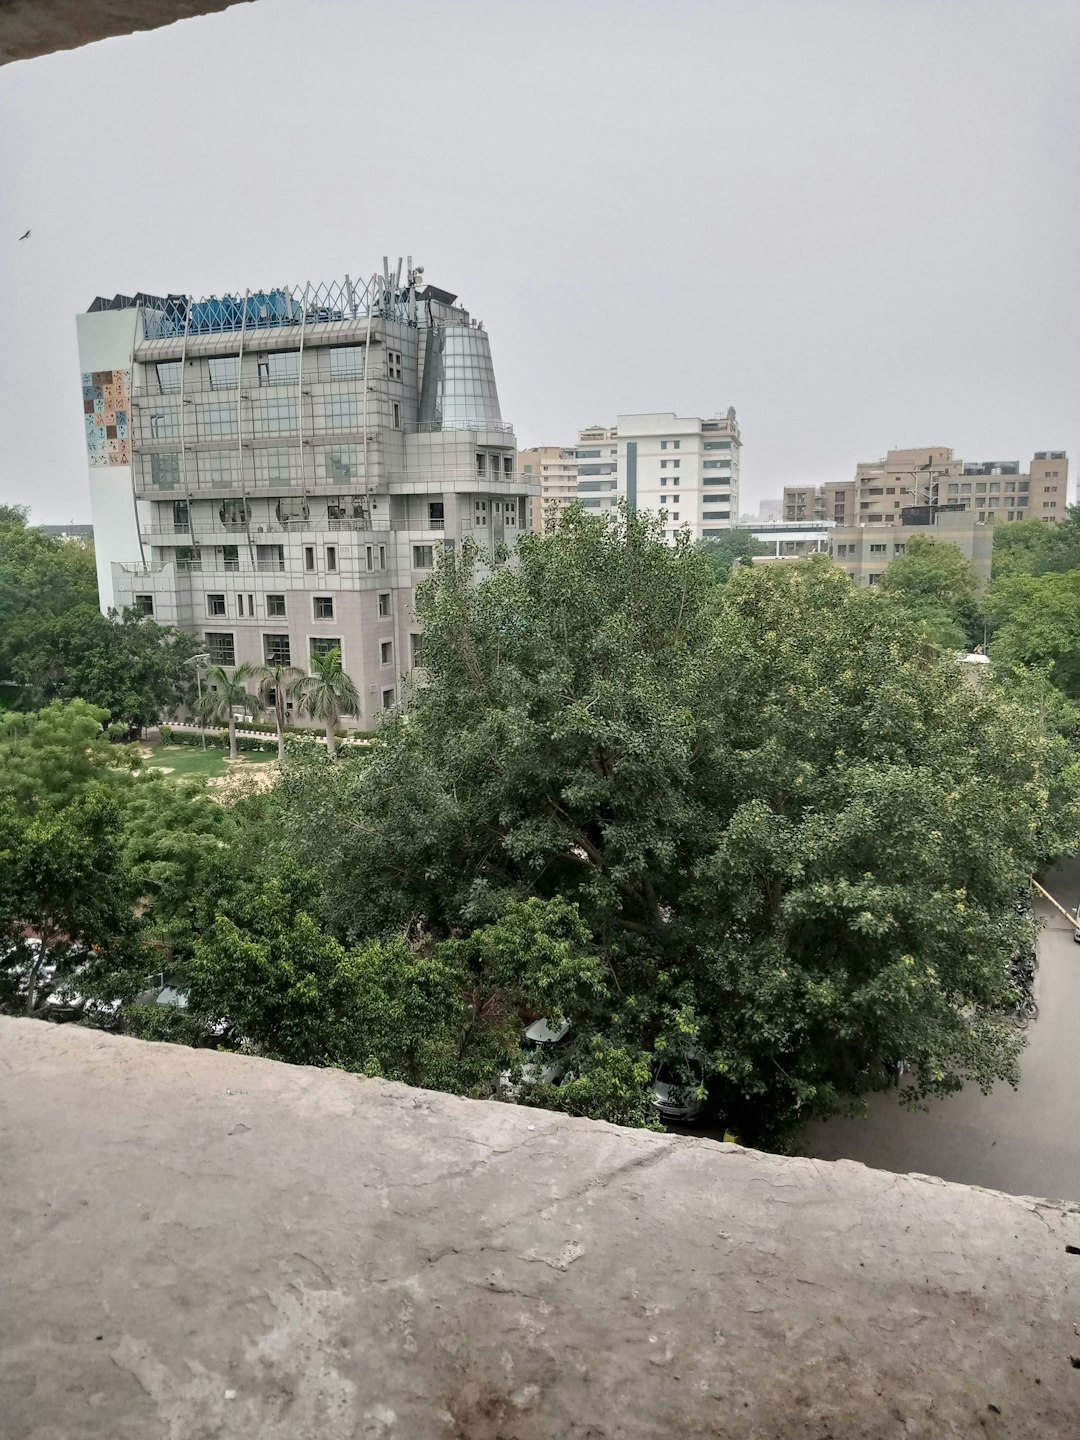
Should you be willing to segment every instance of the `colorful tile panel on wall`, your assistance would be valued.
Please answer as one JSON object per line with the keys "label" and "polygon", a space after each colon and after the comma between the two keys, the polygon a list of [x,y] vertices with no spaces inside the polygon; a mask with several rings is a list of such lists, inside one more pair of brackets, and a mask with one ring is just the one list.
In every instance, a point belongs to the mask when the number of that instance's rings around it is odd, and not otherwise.
{"label": "colorful tile panel on wall", "polygon": [[128,373],[122,370],[109,371],[83,372],[82,377],[84,416],[89,462],[91,466],[131,464],[130,399]]}

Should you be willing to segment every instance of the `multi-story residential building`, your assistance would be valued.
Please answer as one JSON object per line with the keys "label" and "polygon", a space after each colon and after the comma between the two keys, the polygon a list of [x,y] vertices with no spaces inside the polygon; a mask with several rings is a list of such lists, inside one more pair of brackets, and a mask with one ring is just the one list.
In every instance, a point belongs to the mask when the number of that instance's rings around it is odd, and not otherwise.
{"label": "multi-story residential building", "polygon": [[518,472],[525,484],[539,484],[539,495],[532,498],[530,529],[542,533],[547,525],[555,523],[562,512],[576,499],[577,483],[577,462],[575,449],[556,446],[529,447],[518,452]]}
{"label": "multi-story residential building", "polygon": [[608,510],[616,507],[620,494],[618,428],[593,425],[579,430],[576,453],[576,494],[583,507],[592,510]]}
{"label": "multi-story residential building", "polygon": [[890,528],[879,524],[836,526],[829,531],[829,551],[836,564],[845,570],[859,585],[874,586],[878,584],[889,564],[904,553],[910,540],[916,536],[929,536],[955,545],[972,564],[981,588],[989,582],[993,550],[993,525],[971,511],[957,507],[925,505],[905,508]]}
{"label": "multi-story residential building", "polygon": [[415,587],[431,572],[437,548],[468,535],[487,548],[516,537],[529,524],[530,500],[539,490],[518,475],[513,427],[501,418],[488,335],[451,294],[426,284],[410,260],[405,282],[386,267],[366,286],[345,282],[196,301],[182,295],[100,298],[77,321],[101,608],[129,606],[202,634],[212,663],[288,663],[305,669],[311,657],[336,647],[362,696],[361,724],[398,701],[401,678],[419,660],[421,640],[413,605]]}
{"label": "multi-story residential building", "polygon": [[579,433],[577,494],[584,507],[600,510],[610,509],[622,498],[631,509],[666,513],[666,536],[673,541],[677,532],[687,528],[695,540],[710,538],[737,524],[741,439],[734,408],[708,419],[664,413],[619,416],[615,428],[592,427]]}
{"label": "multi-story residential building", "polygon": [[1019,461],[991,461],[964,463],[949,447],[930,447],[889,451],[882,460],[858,463],[853,481],[827,482],[821,486],[787,486],[784,491],[784,519],[789,520],[829,519],[838,525],[898,525],[903,509],[919,505],[962,504],[985,522],[1006,523],[1027,518],[1062,519],[1067,505],[1068,461],[1065,451],[1037,451],[1028,472],[1022,472]]}

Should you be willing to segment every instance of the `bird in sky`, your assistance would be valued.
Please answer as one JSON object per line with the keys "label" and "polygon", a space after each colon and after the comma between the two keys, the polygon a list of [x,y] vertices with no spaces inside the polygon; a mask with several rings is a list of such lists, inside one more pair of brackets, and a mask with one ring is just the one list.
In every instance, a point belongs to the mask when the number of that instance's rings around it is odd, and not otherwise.
{"label": "bird in sky", "polygon": [[24,240],[30,237],[31,231],[29,228],[24,234],[18,237],[20,241]]}

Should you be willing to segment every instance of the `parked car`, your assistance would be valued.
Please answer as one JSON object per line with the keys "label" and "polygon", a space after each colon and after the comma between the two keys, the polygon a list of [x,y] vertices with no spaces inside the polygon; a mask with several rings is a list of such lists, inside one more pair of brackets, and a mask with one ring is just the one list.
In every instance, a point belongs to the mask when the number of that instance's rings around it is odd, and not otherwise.
{"label": "parked car", "polygon": [[653,1082],[651,1102],[661,1120],[689,1123],[698,1117],[703,1107],[704,1078],[700,1062],[693,1058],[677,1064],[669,1061],[662,1062],[656,1072]]}
{"label": "parked car", "polygon": [[499,1097],[510,1100],[516,1099],[525,1085],[538,1083],[558,1085],[565,1076],[568,1068],[569,1037],[573,1028],[569,1020],[554,1022],[543,1017],[526,1027],[521,1043],[522,1064],[519,1079],[514,1081],[514,1069],[503,1070],[498,1079],[496,1092]]}

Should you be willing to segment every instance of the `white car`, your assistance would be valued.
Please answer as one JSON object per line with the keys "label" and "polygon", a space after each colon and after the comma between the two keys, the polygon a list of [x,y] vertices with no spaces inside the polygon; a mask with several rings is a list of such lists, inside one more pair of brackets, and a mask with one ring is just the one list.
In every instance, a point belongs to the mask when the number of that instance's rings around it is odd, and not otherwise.
{"label": "white car", "polygon": [[496,1089],[498,1096],[511,1100],[517,1099],[524,1085],[538,1083],[558,1085],[564,1077],[567,1069],[567,1040],[572,1028],[570,1020],[554,1022],[541,1018],[526,1028],[521,1044],[522,1062],[520,1079],[515,1083],[512,1070],[505,1070],[500,1074]]}
{"label": "white car", "polygon": [[[696,1119],[704,1105],[699,1093],[703,1086],[703,1076],[693,1062],[677,1067],[668,1062],[660,1065],[654,1077],[651,1100],[653,1107],[662,1120],[687,1123]],[[694,1069],[698,1071],[696,1078],[691,1078]]]}

